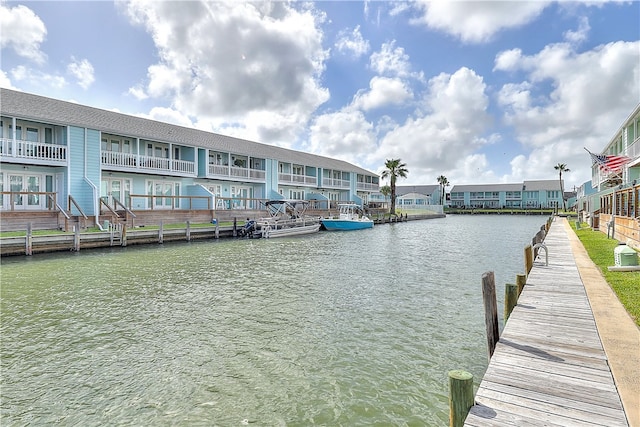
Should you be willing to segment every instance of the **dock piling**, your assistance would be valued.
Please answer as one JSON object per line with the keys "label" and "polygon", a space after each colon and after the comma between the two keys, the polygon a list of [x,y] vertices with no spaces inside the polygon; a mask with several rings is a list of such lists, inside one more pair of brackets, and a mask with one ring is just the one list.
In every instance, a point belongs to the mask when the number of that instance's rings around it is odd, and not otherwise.
{"label": "dock piling", "polygon": [[526,283],[526,277],[528,277],[524,274],[517,274],[516,277],[516,283],[518,290],[518,297],[522,292]]}
{"label": "dock piling", "polygon": [[488,352],[489,361],[492,356],[499,338],[499,332],[497,310],[497,304],[495,284],[495,278],[493,270],[482,274],[482,290],[485,314],[485,323],[487,336]]}
{"label": "dock piling", "polygon": [[32,223],[28,223],[27,227],[27,231],[25,241],[25,253],[28,257],[32,255]]}
{"label": "dock piling", "polygon": [[528,275],[531,270],[533,266],[533,256],[532,245],[526,245],[524,249],[524,258],[525,270],[525,274]]}
{"label": "dock piling", "polygon": [[517,305],[518,295],[518,288],[516,284],[507,283],[505,286],[504,314],[505,324],[508,319],[515,306]]}
{"label": "dock piling", "polygon": [[474,405],[473,382],[473,374],[462,370],[452,370],[448,372],[450,393],[449,396],[450,420],[449,427],[462,427],[470,409]]}

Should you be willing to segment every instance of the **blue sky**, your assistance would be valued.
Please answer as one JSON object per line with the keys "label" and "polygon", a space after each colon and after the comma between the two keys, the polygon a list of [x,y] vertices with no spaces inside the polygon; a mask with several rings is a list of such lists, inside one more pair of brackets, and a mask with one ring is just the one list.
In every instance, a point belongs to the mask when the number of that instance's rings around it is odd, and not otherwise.
{"label": "blue sky", "polygon": [[346,1],[296,2],[97,1],[93,2],[50,1],[0,2],[1,48],[0,86],[342,159],[379,173],[383,170],[385,159],[400,158],[410,172],[401,185],[434,184],[442,173],[454,184],[517,182],[527,179],[557,179],[553,165],[564,162],[572,171],[564,175],[567,189],[591,179],[591,161],[583,147],[600,153],[640,100],[640,2],[453,1],[419,2]]}

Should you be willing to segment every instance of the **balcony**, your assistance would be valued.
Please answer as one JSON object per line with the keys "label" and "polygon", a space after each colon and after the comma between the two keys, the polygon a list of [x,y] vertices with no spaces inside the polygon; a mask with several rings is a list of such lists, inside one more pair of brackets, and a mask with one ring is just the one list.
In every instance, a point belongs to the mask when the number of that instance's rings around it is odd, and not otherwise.
{"label": "balcony", "polygon": [[177,160],[165,158],[110,151],[101,151],[101,158],[102,166],[108,169],[131,172],[149,171],[166,175],[191,176],[195,175],[195,162],[182,160]]}
{"label": "balcony", "polygon": [[0,160],[18,163],[27,163],[45,165],[65,165],[67,158],[67,146],[48,143],[9,139],[10,138],[0,138]]}
{"label": "balcony", "polygon": [[357,190],[370,191],[378,191],[379,189],[379,184],[358,182],[357,185]]}
{"label": "balcony", "polygon": [[266,175],[264,170],[246,168],[234,166],[229,167],[228,165],[208,164],[208,177],[214,177],[232,179],[238,180],[237,179],[257,181],[264,182]]}
{"label": "balcony", "polygon": [[323,180],[323,187],[332,188],[349,189],[350,187],[350,181],[346,180],[338,179],[326,178],[324,179]]}
{"label": "balcony", "polygon": [[317,186],[317,178],[313,176],[299,175],[295,174],[279,173],[278,176],[278,182],[287,184],[288,183],[296,185],[304,185]]}

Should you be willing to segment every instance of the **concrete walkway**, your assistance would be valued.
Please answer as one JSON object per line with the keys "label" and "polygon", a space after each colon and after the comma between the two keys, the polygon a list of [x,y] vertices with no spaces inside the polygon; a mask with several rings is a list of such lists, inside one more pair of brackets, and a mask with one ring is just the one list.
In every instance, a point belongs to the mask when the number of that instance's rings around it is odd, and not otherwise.
{"label": "concrete walkway", "polygon": [[596,265],[590,259],[585,249],[566,219],[562,219],[567,232],[578,270],[589,300],[603,347],[630,426],[635,427],[640,427],[640,330],[624,308]]}

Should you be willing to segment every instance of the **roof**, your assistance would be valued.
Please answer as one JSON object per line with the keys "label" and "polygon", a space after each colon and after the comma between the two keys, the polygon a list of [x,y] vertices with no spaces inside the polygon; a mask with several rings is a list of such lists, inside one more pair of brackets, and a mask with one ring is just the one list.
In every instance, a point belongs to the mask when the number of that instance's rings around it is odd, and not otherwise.
{"label": "roof", "polygon": [[452,188],[450,192],[458,192],[499,191],[560,191],[560,185],[558,180],[531,180],[521,183],[499,184],[483,184],[461,185],[457,185]]}
{"label": "roof", "polygon": [[440,187],[439,185],[417,185],[413,186],[396,186],[396,196],[402,196],[411,193],[415,193],[425,195],[432,195],[435,191],[439,191]]}
{"label": "roof", "polygon": [[143,118],[37,95],[1,88],[0,93],[0,114],[30,121],[49,123],[55,125],[85,127],[107,133],[154,141],[184,145],[271,159],[298,164],[378,176],[377,174],[345,161],[266,144]]}
{"label": "roof", "polygon": [[506,184],[482,184],[460,185],[456,185],[452,187],[451,192],[463,192],[494,191],[522,191],[522,184]]}

